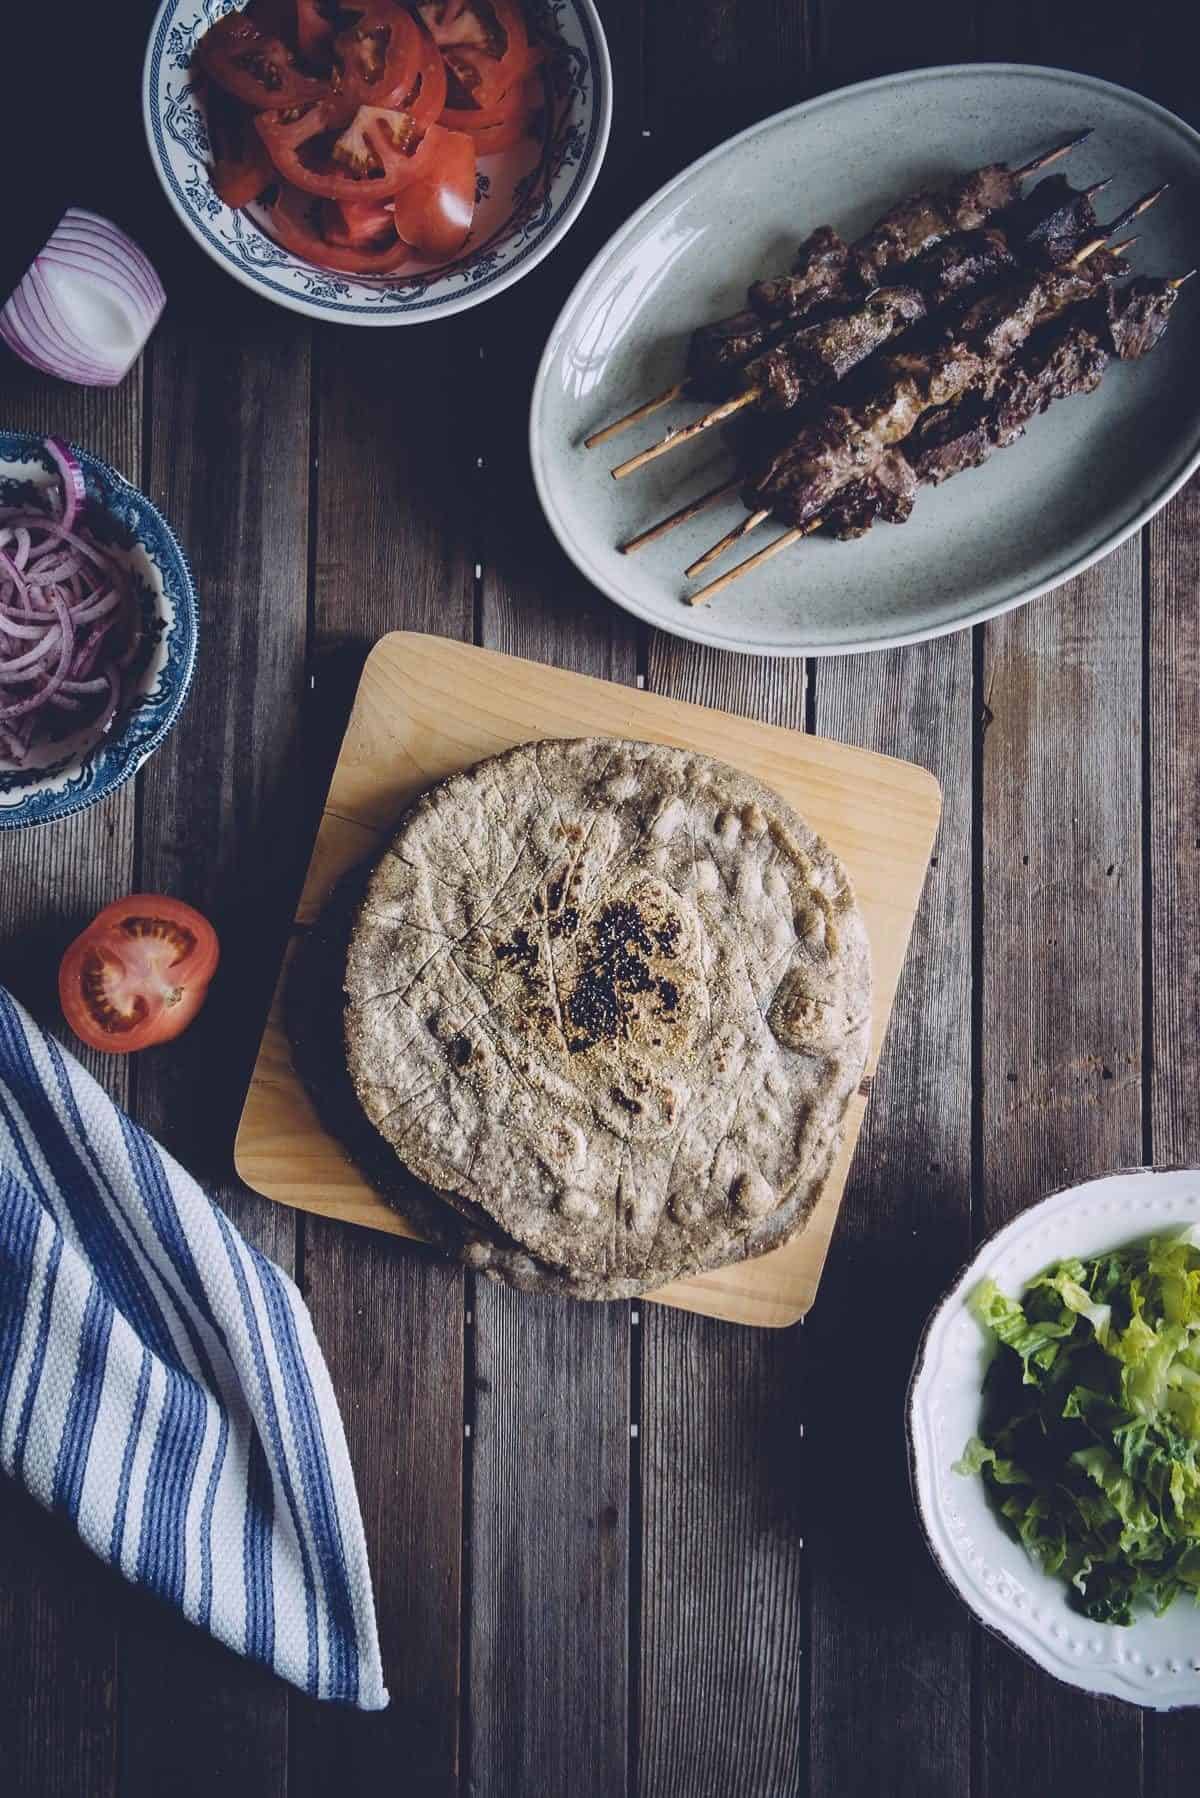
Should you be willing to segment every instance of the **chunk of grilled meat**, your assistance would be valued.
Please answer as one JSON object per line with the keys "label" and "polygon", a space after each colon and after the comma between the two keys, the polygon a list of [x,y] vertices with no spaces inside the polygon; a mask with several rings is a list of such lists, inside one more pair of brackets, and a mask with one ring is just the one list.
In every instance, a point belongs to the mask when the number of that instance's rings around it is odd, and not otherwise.
{"label": "chunk of grilled meat", "polygon": [[948,321],[931,347],[898,351],[880,359],[871,393],[851,405],[829,404],[781,451],[773,455],[742,494],[748,510],[769,509],[791,526],[802,526],[821,514],[841,489],[873,467],[887,448],[909,436],[925,411],[951,403],[984,381],[1026,343],[1034,330],[1095,293],[1125,269],[1119,257],[1101,251],[1080,267],[1031,272],[1007,281]]}
{"label": "chunk of grilled meat", "polygon": [[[954,232],[903,265],[903,286],[920,290],[929,310],[1016,267],[1019,259],[1052,264],[1066,261],[1097,225],[1089,196],[1072,188],[1064,176],[1047,177],[992,225]],[[853,270],[843,269],[842,301],[831,298],[829,282],[836,271],[836,255],[828,242],[837,236],[825,226],[812,237],[821,239],[821,250],[812,252],[805,303],[793,314],[783,302],[777,312],[746,310],[696,330],[689,345],[688,368],[692,388],[703,397],[718,401],[761,380],[775,389],[782,370],[776,358],[759,374],[750,370],[755,359],[790,342],[796,328],[854,313],[866,303]]]}
{"label": "chunk of grilled meat", "polygon": [[1046,177],[1007,210],[998,223],[1011,239],[1019,239],[1029,260],[1041,260],[1052,266],[1066,263],[1081,243],[1096,231],[1098,222],[1089,192],[1075,190],[1065,175],[1056,174]]}
{"label": "chunk of grilled meat", "polygon": [[743,385],[758,388],[762,407],[786,412],[825,387],[835,384],[883,345],[927,313],[926,299],[916,288],[898,286],[882,290],[840,316],[803,327],[747,364]]}
{"label": "chunk of grilled meat", "polygon": [[[980,229],[993,215],[1011,206],[1020,196],[1020,179],[1002,165],[990,164],[936,191],[917,193],[890,210],[848,250],[839,238],[841,286],[868,291],[881,284],[889,272],[905,265],[951,235]],[[799,262],[788,276],[754,283],[749,290],[750,306],[764,317],[779,317],[803,309],[819,276],[809,249],[812,237],[803,245]],[[838,252],[831,246],[820,268],[827,282],[829,266],[838,265]]]}
{"label": "chunk of grilled meat", "polygon": [[1164,281],[1139,276],[1122,289],[1108,287],[1098,299],[1035,332],[1020,355],[998,371],[990,391],[981,391],[924,414],[908,440],[882,457],[871,473],[845,487],[825,513],[825,524],[840,539],[859,537],[877,521],[905,522],[918,484],[936,485],[987,460],[993,452],[1020,439],[1029,423],[1058,399],[1095,391],[1114,356],[1128,361],[1150,353],[1165,332],[1178,294]]}

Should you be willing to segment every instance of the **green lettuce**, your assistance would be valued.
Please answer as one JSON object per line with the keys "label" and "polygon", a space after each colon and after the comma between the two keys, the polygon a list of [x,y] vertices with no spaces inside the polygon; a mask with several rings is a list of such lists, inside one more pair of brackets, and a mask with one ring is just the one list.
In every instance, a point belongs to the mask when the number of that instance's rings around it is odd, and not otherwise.
{"label": "green lettuce", "polygon": [[1004,1526],[1043,1568],[1067,1581],[1073,1605],[1093,1620],[1127,1626],[1141,1607],[1161,1615],[1181,1592],[1200,1602],[1200,1231],[1192,1229],[1092,1258],[1065,1260],[1030,1283],[1020,1300],[1008,1297],[988,1278],[973,1291],[969,1307],[998,1343],[985,1380],[981,1431],[969,1441],[954,1471],[981,1479]]}

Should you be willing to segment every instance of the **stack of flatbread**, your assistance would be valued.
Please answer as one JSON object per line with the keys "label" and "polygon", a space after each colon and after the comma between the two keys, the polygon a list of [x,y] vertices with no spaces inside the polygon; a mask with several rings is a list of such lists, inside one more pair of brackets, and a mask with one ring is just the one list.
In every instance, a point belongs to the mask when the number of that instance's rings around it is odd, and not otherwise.
{"label": "stack of flatbread", "polygon": [[867,933],[845,871],[827,845],[767,787],[704,755],[643,743],[592,739],[529,743],[444,782],[412,807],[374,869],[338,894],[301,951],[288,998],[296,1061],[323,1114],[376,1185],[421,1234],[480,1269],[519,1286],[599,1299],[625,1297],[777,1247],[805,1223],[836,1153],[845,1109],[863,1074],[869,1037],[870,975]]}

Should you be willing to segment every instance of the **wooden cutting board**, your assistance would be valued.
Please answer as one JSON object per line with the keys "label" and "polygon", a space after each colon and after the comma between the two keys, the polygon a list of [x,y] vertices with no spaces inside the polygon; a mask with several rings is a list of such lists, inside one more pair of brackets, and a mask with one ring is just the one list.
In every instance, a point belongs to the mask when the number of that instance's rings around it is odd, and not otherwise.
{"label": "wooden cutting board", "polygon": [[[873,1029],[867,1076],[849,1108],[842,1151],[804,1231],[766,1256],[673,1284],[653,1294],[653,1300],[751,1326],[785,1326],[800,1320],[815,1297],[892,1005],[940,815],[941,792],[932,774],[904,761],[432,636],[398,631],[380,640],[367,660],[329,791],[295,918],[294,942],[317,915],[340,876],[379,849],[404,811],[425,788],[476,762],[534,738],[600,735],[647,740],[709,753],[755,775],[783,796],[838,852],[851,874],[866,920],[874,957]],[[235,1150],[237,1170],[250,1186],[273,1200],[340,1220],[410,1237],[413,1232],[364,1180],[336,1140],[324,1130],[294,1069],[281,1017],[288,951],[243,1110]]]}

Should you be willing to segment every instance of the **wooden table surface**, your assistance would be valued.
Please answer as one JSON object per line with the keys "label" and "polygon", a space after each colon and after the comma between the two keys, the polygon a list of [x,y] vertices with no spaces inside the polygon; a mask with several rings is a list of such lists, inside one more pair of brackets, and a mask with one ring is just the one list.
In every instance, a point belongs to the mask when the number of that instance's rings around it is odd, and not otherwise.
{"label": "wooden table surface", "polygon": [[[1200,121],[1182,6],[855,0],[600,0],[614,60],[617,117],[602,181],[567,243],[512,292],[446,323],[382,332],[310,324],[243,291],[193,247],[157,192],[140,137],[136,77],[154,0],[102,8],[118,105],[75,169],[77,195],[134,226],[165,275],[171,304],[143,365],[114,394],[68,389],[3,362],[0,422],[67,433],[116,463],[163,507],[192,556],[204,613],[198,678],[178,727],[136,783],[78,819],[0,840],[0,976],[52,1026],[56,961],[69,936],[106,900],[133,889],[174,892],[212,915],[225,943],[225,968],[202,1019],[176,1046],[98,1065],[106,1084],[205,1181],[250,1238],[294,1273],[307,1295],[343,1409],[372,1555],[391,1711],[368,1718],[316,1706],[228,1654],[111,1576],[9,1484],[0,1485],[0,1789],[10,1798],[475,1794],[480,1798],[754,1798],[1086,1792],[1144,1798],[1196,1789],[1200,1717],[1156,1717],[1063,1690],[974,1627],[937,1575],[912,1519],[901,1423],[904,1384],[922,1318],[977,1237],[1056,1185],[1129,1163],[1200,1161],[1200,485],[1090,573],[1018,613],[926,646],[806,666],[722,656],[644,631],[585,585],[551,541],[533,498],[523,438],[531,374],[551,320],[584,263],[632,208],[694,155],[782,104],[893,68],[979,57],[1066,63],[1131,84]],[[807,1326],[754,1333],[663,1308],[528,1301],[399,1242],[282,1210],[247,1193],[230,1172],[233,1132],[316,816],[358,672],[373,640],[395,626],[437,632],[890,751],[934,769],[946,792],[941,837],[822,1293]]]}

